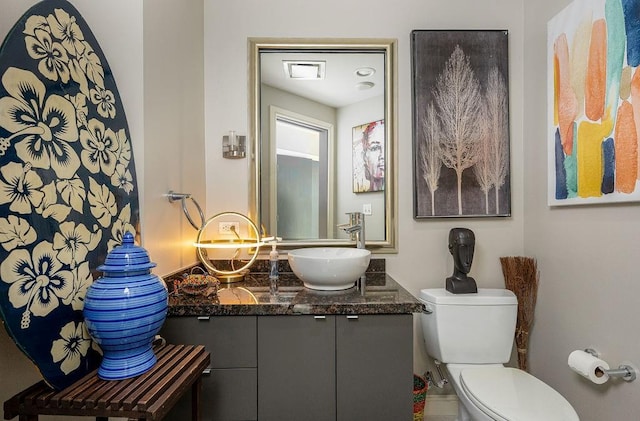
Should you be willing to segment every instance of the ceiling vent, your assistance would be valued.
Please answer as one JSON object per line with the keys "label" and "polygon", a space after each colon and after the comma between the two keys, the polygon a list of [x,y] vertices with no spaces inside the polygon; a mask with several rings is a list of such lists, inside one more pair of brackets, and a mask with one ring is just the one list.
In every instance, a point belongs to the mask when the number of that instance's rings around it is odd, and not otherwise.
{"label": "ceiling vent", "polygon": [[324,61],[283,61],[283,64],[286,77],[290,79],[301,80],[320,80],[324,79],[326,62]]}

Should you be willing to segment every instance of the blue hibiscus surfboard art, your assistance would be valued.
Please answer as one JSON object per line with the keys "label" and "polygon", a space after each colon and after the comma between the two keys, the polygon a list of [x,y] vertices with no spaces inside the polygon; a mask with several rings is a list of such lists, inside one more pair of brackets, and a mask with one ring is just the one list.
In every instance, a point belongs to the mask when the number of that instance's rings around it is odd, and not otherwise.
{"label": "blue hibiscus surfboard art", "polygon": [[101,358],[100,348],[90,340],[82,315],[83,303],[88,286],[102,274],[97,271],[109,251],[120,243],[126,230],[139,235],[139,206],[133,155],[127,121],[111,70],[97,41],[79,12],[65,0],[47,0],[39,2],[25,13],[10,31],[0,48],[0,312],[6,329],[19,348],[36,364],[47,383],[57,389],[66,387],[98,366]]}

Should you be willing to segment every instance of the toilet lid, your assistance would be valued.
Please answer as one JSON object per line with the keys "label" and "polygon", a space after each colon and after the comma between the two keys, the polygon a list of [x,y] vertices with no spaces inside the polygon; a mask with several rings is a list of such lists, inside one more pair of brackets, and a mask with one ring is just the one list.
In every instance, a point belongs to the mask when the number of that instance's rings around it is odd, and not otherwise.
{"label": "toilet lid", "polygon": [[462,387],[469,398],[478,408],[494,419],[502,421],[512,420],[525,421],[564,421],[579,420],[575,411],[566,399],[552,388],[536,378],[521,370],[503,367],[479,367],[477,368],[466,368],[461,371],[460,378]]}

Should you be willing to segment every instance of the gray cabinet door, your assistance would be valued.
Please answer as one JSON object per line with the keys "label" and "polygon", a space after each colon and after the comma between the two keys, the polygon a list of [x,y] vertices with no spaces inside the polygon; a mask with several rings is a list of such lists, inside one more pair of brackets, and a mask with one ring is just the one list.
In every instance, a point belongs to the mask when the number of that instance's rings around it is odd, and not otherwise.
{"label": "gray cabinet door", "polygon": [[[160,333],[169,343],[188,344],[203,344],[211,354],[211,371],[202,377],[201,406],[201,416],[203,421],[238,421],[257,420],[257,352],[256,333],[257,325],[255,316],[221,316],[208,318],[186,317],[171,317],[166,320]],[[190,419],[190,391],[178,403],[165,419],[169,421],[182,421]]]}
{"label": "gray cabinet door", "polygon": [[336,421],[336,405],[335,382],[336,377],[335,354],[335,316],[323,316],[301,315],[299,316],[259,316],[258,321],[258,415],[259,421]]}
{"label": "gray cabinet door", "polygon": [[337,421],[400,421],[413,419],[413,316],[407,313],[397,315],[382,315],[336,316],[336,323]]}

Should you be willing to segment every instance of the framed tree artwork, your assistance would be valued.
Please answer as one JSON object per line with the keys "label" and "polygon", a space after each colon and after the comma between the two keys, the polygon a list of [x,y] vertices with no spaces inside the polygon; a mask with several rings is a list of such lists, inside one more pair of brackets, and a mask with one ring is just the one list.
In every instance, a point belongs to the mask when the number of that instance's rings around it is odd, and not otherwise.
{"label": "framed tree artwork", "polygon": [[511,211],[510,184],[510,154],[508,88],[508,32],[504,30],[414,30],[411,35],[412,65],[414,218],[509,216]]}

